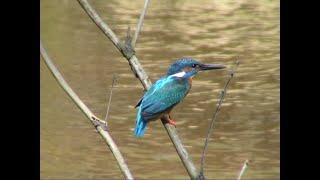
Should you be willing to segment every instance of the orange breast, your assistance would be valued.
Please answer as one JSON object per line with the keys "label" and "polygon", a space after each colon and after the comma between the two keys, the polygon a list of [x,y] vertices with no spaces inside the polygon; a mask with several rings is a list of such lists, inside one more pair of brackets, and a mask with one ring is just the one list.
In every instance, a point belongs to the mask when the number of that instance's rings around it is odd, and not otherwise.
{"label": "orange breast", "polygon": [[192,84],[192,77],[188,79],[188,81],[190,85],[191,88]]}

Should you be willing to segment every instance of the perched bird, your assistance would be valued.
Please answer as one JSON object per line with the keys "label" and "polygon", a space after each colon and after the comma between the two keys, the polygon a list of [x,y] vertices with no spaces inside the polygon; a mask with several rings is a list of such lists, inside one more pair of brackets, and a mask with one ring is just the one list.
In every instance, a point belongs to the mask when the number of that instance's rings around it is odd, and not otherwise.
{"label": "perched bird", "polygon": [[137,113],[135,130],[134,132],[136,137],[143,137],[147,123],[159,119],[163,114],[168,114],[168,124],[176,125],[175,121],[172,120],[169,114],[173,107],[182,101],[189,91],[191,87],[192,83],[192,78],[200,71],[208,70],[219,69],[225,68],[225,66],[220,64],[203,64],[193,59],[189,58],[182,58],[173,63],[169,68],[166,75],[161,78],[154,83],[149,90],[145,92],[145,93],[135,107],[138,108]]}

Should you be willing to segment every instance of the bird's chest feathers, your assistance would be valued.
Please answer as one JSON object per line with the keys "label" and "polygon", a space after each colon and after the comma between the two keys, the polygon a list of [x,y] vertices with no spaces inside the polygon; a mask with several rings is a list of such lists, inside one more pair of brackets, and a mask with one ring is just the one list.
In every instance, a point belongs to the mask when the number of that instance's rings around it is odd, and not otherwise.
{"label": "bird's chest feathers", "polygon": [[191,76],[188,80],[190,87],[191,89],[192,83],[192,78]]}

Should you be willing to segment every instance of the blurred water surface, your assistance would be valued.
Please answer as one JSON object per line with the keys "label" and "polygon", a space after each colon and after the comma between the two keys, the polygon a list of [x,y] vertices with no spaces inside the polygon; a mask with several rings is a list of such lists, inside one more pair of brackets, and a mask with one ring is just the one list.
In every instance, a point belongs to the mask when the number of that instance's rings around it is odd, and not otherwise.
{"label": "blurred water surface", "polygon": [[[174,60],[183,57],[192,57],[207,63],[222,63],[231,68],[237,58],[242,60],[237,73],[229,88],[227,96],[217,119],[205,166],[205,174],[208,179],[235,179],[245,159],[249,159],[253,161],[244,177],[248,179],[280,179],[280,139],[280,109],[279,104],[280,78],[279,1],[271,0],[241,0],[237,1],[227,0],[220,1],[206,0],[165,0],[159,1],[151,0],[143,28],[137,43],[136,53],[147,73],[153,81],[163,75]],[[138,179],[188,179],[188,176],[160,121],[151,123],[144,138],[136,139],[133,135],[135,116],[134,106],[144,91],[140,83],[133,75],[127,62],[110,42],[93,23],[81,8],[77,1],[63,0],[65,1],[41,0],[41,38],[51,57],[70,85],[92,111],[100,117],[104,117],[106,112],[107,97],[110,89],[113,73],[117,73],[120,78],[113,94],[109,123],[112,134],[134,175]],[[40,155],[41,179],[123,179],[113,157],[101,138],[94,130],[90,123],[57,84],[41,60],[40,68],[41,146]],[[215,109],[219,92],[225,84],[228,71],[212,71],[199,74],[193,82],[193,87],[186,99],[174,109],[172,115],[177,122],[178,131],[185,146],[192,157],[195,164],[199,165],[204,140],[210,120]],[[122,39],[125,37],[128,25],[134,30],[144,0],[133,1],[125,0],[118,1],[114,0],[105,1],[92,0],[89,1],[101,16]]]}

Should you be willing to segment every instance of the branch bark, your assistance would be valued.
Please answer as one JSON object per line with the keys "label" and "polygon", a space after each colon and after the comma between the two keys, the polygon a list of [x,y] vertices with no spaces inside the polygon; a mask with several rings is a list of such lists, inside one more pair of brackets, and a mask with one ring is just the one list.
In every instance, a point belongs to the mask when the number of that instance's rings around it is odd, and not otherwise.
{"label": "branch bark", "polygon": [[40,52],[42,56],[45,63],[54,77],[62,88],[68,95],[72,100],[84,114],[92,123],[99,133],[103,138],[107,144],[112,153],[116,160],[121,171],[125,178],[129,180],[134,179],[122,155],[117,146],[113,140],[107,129],[107,125],[105,121],[101,120],[94,115],[91,111],[83,102],[79,97],[72,89],[64,79],[60,72],[58,70],[53,63],[42,44],[41,39],[40,42]]}
{"label": "branch bark", "polygon": [[[128,49],[117,37],[113,31],[109,27],[101,18],[91,6],[87,0],[78,0],[78,1],[82,7],[91,19],[110,40],[128,61],[130,65],[132,70],[140,81],[144,88],[144,89],[148,90],[152,84],[149,78],[144,70],[141,65],[138,59],[135,55],[131,48]],[[183,145],[179,137],[175,127],[167,123],[166,123],[168,117],[164,115],[161,119],[164,126],[172,142],[173,143],[178,154],[191,179],[204,179],[200,177],[199,178],[199,174],[192,160],[187,151]]]}

